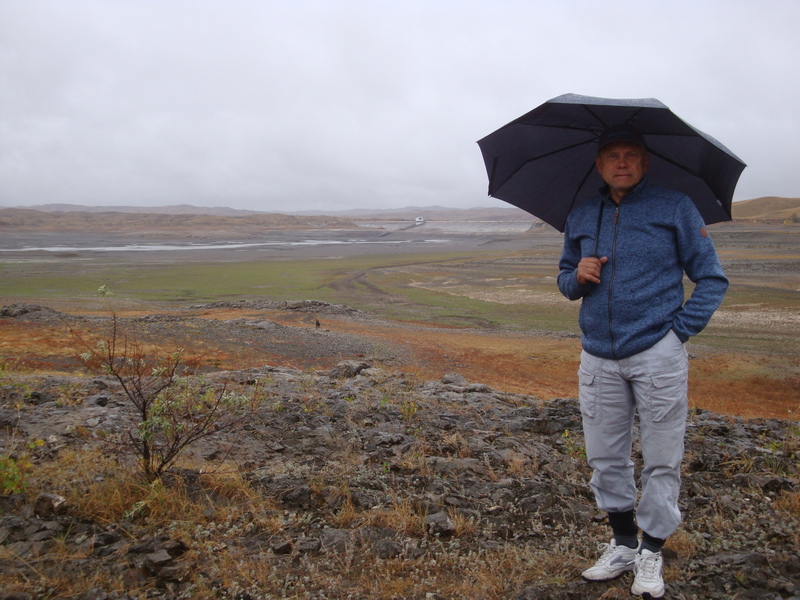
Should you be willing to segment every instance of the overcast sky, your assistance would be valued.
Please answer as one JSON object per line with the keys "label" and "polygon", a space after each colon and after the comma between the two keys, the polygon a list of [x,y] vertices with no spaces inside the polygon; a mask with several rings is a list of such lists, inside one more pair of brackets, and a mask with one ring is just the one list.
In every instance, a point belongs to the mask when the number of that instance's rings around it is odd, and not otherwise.
{"label": "overcast sky", "polygon": [[800,195],[800,8],[798,0],[544,1],[218,0],[0,0],[0,207],[54,203],[155,206],[183,203],[268,211],[330,210],[416,206],[506,206],[486,196],[487,178],[476,140],[549,99],[567,92],[618,98],[657,97],[686,121],[717,138],[747,163],[734,199]]}

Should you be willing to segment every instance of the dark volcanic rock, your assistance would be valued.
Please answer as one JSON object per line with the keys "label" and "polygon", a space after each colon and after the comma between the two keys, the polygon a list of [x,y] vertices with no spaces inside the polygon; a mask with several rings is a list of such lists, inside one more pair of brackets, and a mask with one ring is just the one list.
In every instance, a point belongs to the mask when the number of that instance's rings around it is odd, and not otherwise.
{"label": "dark volcanic rock", "polygon": [[[37,578],[34,566],[58,564],[77,573],[104,573],[149,590],[149,597],[188,598],[198,584],[216,590],[236,574],[217,570],[249,557],[289,589],[299,589],[318,572],[326,572],[341,588],[292,595],[267,597],[365,598],[342,582],[358,568],[397,561],[397,570],[452,564],[470,552],[484,561],[513,551],[535,564],[549,559],[558,576],[526,580],[524,572],[495,590],[496,597],[524,599],[626,598],[629,579],[589,585],[579,575],[609,533],[595,507],[583,454],[579,405],[573,398],[543,402],[531,397],[502,393],[453,373],[438,381],[418,381],[404,373],[387,371],[366,360],[344,362],[328,372],[269,367],[208,375],[208,384],[225,385],[244,393],[258,389],[264,400],[250,421],[237,430],[213,436],[187,448],[188,462],[218,461],[241,472],[254,493],[273,502],[267,514],[246,514],[231,521],[224,517],[233,500],[200,486],[201,472],[184,469],[163,480],[204,505],[197,524],[176,523],[157,532],[148,529],[145,508],[114,524],[83,514],[55,491],[0,497],[0,543],[12,560],[0,561],[0,580],[23,582]],[[680,533],[666,550],[668,598],[793,598],[800,589],[797,441],[796,423],[773,420],[747,421],[696,410],[689,424],[681,506],[686,517]],[[64,404],[21,401],[16,385],[0,386],[0,441],[3,455],[22,456],[44,466],[64,453],[99,448],[130,431],[132,412],[118,384],[110,380],[45,376],[25,381],[28,398],[60,397],[58,391],[66,386],[81,400]],[[124,597],[96,586],[82,597]],[[19,436],[45,442],[38,448],[19,447]],[[418,597],[445,597],[432,585]]]}

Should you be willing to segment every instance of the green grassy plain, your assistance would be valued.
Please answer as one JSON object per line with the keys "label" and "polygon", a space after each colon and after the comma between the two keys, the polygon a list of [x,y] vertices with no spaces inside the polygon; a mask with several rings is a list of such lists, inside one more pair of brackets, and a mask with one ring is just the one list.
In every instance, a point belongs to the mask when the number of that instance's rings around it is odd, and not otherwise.
{"label": "green grassy plain", "polygon": [[[577,333],[577,305],[561,298],[555,285],[557,254],[554,248],[544,255],[540,248],[510,252],[485,252],[370,255],[331,259],[255,260],[204,262],[184,259],[137,262],[134,257],[118,262],[69,257],[54,261],[0,263],[3,290],[1,298],[6,305],[16,299],[50,301],[79,301],[93,299],[99,286],[106,285],[117,298],[174,305],[244,299],[294,300],[309,299],[349,305],[386,319],[460,328],[478,328],[499,331],[543,331]],[[774,321],[777,314],[800,315],[800,293],[770,278],[740,280],[731,275],[731,286],[721,310],[735,316],[720,324],[715,319],[695,341],[722,349],[800,355],[800,343],[795,328]],[[508,300],[510,289],[519,293],[520,301]]]}

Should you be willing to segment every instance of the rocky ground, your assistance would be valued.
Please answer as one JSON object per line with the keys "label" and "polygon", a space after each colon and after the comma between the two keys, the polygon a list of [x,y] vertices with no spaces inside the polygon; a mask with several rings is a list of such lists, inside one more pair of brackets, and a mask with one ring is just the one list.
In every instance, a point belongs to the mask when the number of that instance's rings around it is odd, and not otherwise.
{"label": "rocky ground", "polygon": [[[579,406],[573,397],[544,402],[532,396],[506,393],[454,372],[432,382],[394,368],[391,348],[373,346],[356,337],[307,328],[301,332],[267,321],[193,324],[203,334],[242,340],[242,331],[268,332],[274,344],[302,354],[313,346],[322,358],[339,357],[332,368],[316,369],[269,366],[240,370],[205,369],[202,386],[224,386],[259,397],[259,404],[247,423],[191,445],[173,471],[114,510],[123,489],[136,479],[136,469],[117,443],[136,426],[131,403],[118,382],[104,375],[0,373],[0,456],[28,462],[26,490],[0,497],[0,599],[45,598],[140,598],[519,599],[612,599],[629,597],[630,575],[600,585],[583,582],[579,576],[609,534],[593,503],[582,447]],[[665,548],[666,599],[800,599],[800,433],[796,421],[748,420],[697,410],[690,415],[681,505],[686,521]],[[43,307],[4,307],[1,318],[6,324],[65,317]],[[141,330],[169,331],[171,319],[152,317],[137,320]],[[314,312],[350,309],[314,306]],[[181,500],[179,511],[163,506]]]}

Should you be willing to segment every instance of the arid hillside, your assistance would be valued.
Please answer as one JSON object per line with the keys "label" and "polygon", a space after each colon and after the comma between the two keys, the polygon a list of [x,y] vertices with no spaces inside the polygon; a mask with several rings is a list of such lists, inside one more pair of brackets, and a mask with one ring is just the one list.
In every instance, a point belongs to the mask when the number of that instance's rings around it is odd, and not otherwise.
{"label": "arid hillside", "polygon": [[29,209],[2,209],[0,213],[0,231],[115,231],[138,232],[147,231],[170,232],[195,232],[213,230],[253,231],[271,229],[355,228],[351,219],[325,216],[299,216],[280,214],[257,214],[234,216],[224,216],[186,213],[182,214],[133,213],[109,211],[105,212],[48,212]]}
{"label": "arid hillside", "polygon": [[732,209],[734,219],[766,220],[775,219],[780,220],[789,219],[794,215],[800,215],[800,198],[763,197],[734,203]]}

